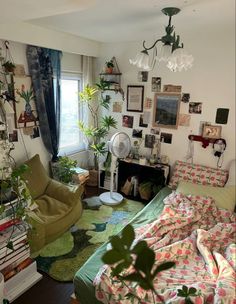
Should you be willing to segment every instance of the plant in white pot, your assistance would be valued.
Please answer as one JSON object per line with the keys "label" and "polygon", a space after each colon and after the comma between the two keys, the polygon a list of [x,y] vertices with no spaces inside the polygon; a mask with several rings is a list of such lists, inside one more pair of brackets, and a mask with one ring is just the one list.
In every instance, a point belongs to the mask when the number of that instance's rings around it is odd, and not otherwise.
{"label": "plant in white pot", "polygon": [[[108,115],[101,117],[101,112],[102,108],[109,109],[110,102],[110,98],[104,97],[104,91],[109,88],[109,83],[101,79],[99,84],[98,82],[95,87],[88,85],[85,88],[80,94],[80,102],[85,103],[87,106],[91,115],[91,122],[86,125],[83,121],[79,121],[79,127],[87,139],[90,151],[91,149],[94,155],[93,164],[93,169],[95,170],[95,174],[97,174],[99,162],[99,156],[104,155],[107,151],[106,142],[108,141],[105,139],[109,132],[110,128],[116,128],[117,122],[112,116]],[[91,179],[91,172],[90,174],[90,181]],[[96,182],[93,184],[96,185]]]}

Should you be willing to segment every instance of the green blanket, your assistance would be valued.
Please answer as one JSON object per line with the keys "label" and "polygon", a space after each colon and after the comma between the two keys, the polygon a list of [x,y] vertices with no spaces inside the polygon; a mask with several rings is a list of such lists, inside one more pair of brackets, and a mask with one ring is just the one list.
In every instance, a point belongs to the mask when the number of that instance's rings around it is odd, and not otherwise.
{"label": "green blanket", "polygon": [[[106,252],[107,242],[100,246],[96,251],[87,261],[77,272],[74,278],[75,293],[77,298],[81,304],[101,304],[95,297],[95,290],[93,285],[93,281],[100,268],[103,264],[101,260],[101,256]],[[151,222],[158,217],[159,217],[164,207],[163,202],[164,198],[172,192],[167,186],[158,193],[148,205],[144,208],[132,219],[130,223],[135,227],[137,227]]]}

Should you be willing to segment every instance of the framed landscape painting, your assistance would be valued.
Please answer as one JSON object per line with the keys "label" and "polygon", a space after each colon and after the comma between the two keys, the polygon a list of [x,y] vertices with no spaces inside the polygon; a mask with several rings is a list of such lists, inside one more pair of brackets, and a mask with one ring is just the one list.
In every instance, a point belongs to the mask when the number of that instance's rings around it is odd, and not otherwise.
{"label": "framed landscape painting", "polygon": [[181,94],[175,93],[171,93],[167,92],[169,93],[156,93],[155,96],[154,100],[153,119],[153,126],[156,127],[160,127],[176,129],[178,128],[179,112],[181,96]]}

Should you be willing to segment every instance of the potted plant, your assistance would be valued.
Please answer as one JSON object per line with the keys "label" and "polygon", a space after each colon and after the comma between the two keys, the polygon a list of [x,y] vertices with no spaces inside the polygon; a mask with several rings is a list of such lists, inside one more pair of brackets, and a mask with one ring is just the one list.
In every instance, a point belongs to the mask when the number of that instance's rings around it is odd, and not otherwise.
{"label": "potted plant", "polygon": [[14,72],[15,67],[16,67],[14,63],[10,61],[6,61],[1,65],[3,66],[6,73],[13,72]]}
{"label": "potted plant", "polygon": [[73,182],[73,175],[77,173],[76,172],[75,169],[77,165],[77,161],[75,160],[71,160],[69,157],[65,156],[60,156],[57,162],[53,163],[53,178],[57,179],[62,182],[67,184]]}
{"label": "potted plant", "polygon": [[[96,185],[96,182],[93,183],[93,174],[97,175],[98,169],[98,160],[100,155],[104,155],[107,151],[105,138],[108,134],[111,128],[116,128],[117,122],[112,116],[105,115],[100,120],[100,112],[102,108],[109,109],[110,99],[103,96],[104,91],[109,87],[109,83],[108,83],[101,78],[100,83],[95,84],[95,87],[88,85],[85,88],[80,94],[80,102],[85,103],[87,106],[91,115],[91,122],[87,126],[83,121],[79,121],[79,127],[87,139],[89,149],[93,151],[94,157],[93,165],[93,169],[90,173],[90,178],[89,180],[90,184]],[[95,170],[95,172],[92,171]]]}
{"label": "potted plant", "polygon": [[112,60],[108,60],[110,61],[106,61],[105,65],[106,63],[106,73],[112,74],[114,66],[114,64]]}
{"label": "potted plant", "polygon": [[[22,221],[24,221],[27,225],[23,226],[28,228],[27,219],[31,210],[32,205],[33,201],[30,194],[26,184],[22,177],[24,173],[28,170],[28,166],[24,164],[16,168],[12,169],[11,174],[6,178],[0,182],[0,189],[1,193],[0,200],[0,214],[1,218],[8,217],[6,222],[6,229],[10,225],[16,225]],[[14,250],[10,237],[5,248],[13,249]],[[8,192],[10,188],[10,193]]]}

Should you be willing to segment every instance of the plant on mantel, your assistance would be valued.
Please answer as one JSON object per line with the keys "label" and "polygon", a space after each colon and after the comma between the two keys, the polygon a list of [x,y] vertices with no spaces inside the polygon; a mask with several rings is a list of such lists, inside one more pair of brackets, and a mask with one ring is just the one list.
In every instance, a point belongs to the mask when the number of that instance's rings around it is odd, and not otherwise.
{"label": "plant on mantel", "polygon": [[[154,278],[161,272],[169,269],[173,267],[176,263],[171,261],[162,263],[156,266],[155,265],[155,251],[148,247],[147,242],[143,240],[134,243],[135,239],[135,235],[134,228],[129,223],[122,231],[120,236],[118,235],[113,236],[110,240],[111,245],[111,249],[107,251],[102,257],[102,261],[106,264],[111,265],[111,272],[113,283],[120,283],[127,288],[129,292],[125,296],[125,298],[133,302],[135,298],[140,304],[144,303],[142,299],[137,296],[136,291],[136,287],[139,286],[146,291],[150,290],[153,297],[153,304],[156,304],[155,297],[158,299],[158,303],[164,303],[161,297],[154,288]],[[197,297],[198,293],[196,289],[192,287],[189,288],[183,284],[182,289],[177,289],[177,295],[184,299],[185,304],[193,304],[193,303],[190,297]],[[131,267],[131,265],[134,272],[127,274],[123,271]],[[131,282],[137,284],[134,286],[126,282]]]}
{"label": "plant on mantel", "polygon": [[87,139],[89,147],[94,153],[94,162],[93,166],[95,170],[98,170],[99,156],[103,155],[107,152],[106,141],[105,139],[109,132],[110,128],[116,128],[117,122],[112,116],[108,115],[103,116],[100,120],[100,114],[101,108],[109,109],[110,102],[110,98],[106,95],[104,98],[104,91],[108,89],[110,84],[102,79],[94,86],[87,85],[83,91],[79,93],[80,98],[80,102],[86,104],[91,115],[91,124],[86,125],[83,121],[79,121],[79,127]]}

